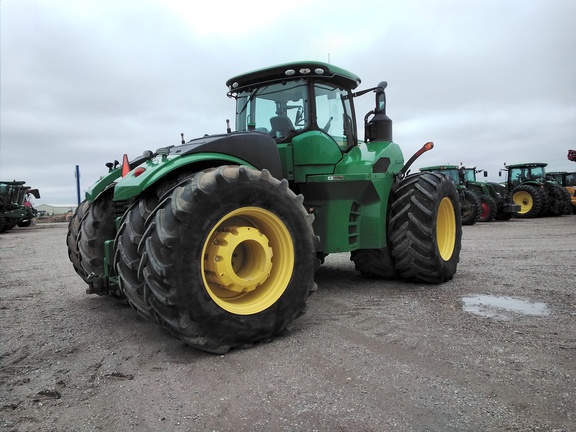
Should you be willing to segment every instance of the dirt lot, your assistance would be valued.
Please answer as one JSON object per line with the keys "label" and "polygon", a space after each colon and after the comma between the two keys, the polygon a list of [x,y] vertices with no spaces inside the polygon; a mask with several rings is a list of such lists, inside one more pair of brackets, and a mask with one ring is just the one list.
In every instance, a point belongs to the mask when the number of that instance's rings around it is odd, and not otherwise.
{"label": "dirt lot", "polygon": [[0,236],[0,431],[376,431],[576,431],[576,215],[553,218],[493,222],[464,227],[461,261],[454,280],[439,287],[364,279],[357,274],[347,254],[331,255],[317,273],[318,291],[309,301],[309,312],[298,320],[290,335],[244,350],[234,350],[223,356],[204,353],[188,347],[155,324],[144,321],[132,309],[112,297],[86,296],[84,285],[68,261],[65,242],[66,224],[46,224],[8,231]]}

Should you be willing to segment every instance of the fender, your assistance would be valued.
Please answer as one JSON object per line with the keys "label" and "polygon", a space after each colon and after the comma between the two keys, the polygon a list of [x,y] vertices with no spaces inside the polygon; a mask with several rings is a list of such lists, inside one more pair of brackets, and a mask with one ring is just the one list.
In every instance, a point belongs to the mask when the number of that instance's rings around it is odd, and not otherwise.
{"label": "fender", "polygon": [[136,196],[169,173],[186,166],[208,162],[212,166],[225,164],[244,165],[261,170],[266,169],[276,178],[282,179],[282,171],[279,152],[274,139],[265,134],[249,131],[251,132],[237,132],[228,134],[208,136],[192,140],[182,145],[158,150],[154,157],[149,158],[135,168],[131,166],[132,170],[117,182],[114,194],[114,201],[131,199]]}
{"label": "fender", "polygon": [[103,191],[111,184],[121,177],[121,168],[116,168],[102,177],[85,191],[85,197],[88,201],[92,201]]}
{"label": "fender", "polygon": [[522,182],[518,185],[529,185],[538,188],[543,188],[545,183],[537,180],[527,180]]}
{"label": "fender", "polygon": [[218,161],[217,165],[229,164],[240,165],[246,165],[255,168],[256,167],[241,159],[222,154],[210,153],[203,153],[184,156],[168,156],[160,157],[147,161],[125,176],[117,181],[114,192],[113,201],[126,200],[135,197],[162,178],[171,172],[175,171],[185,166],[190,166],[201,162],[212,161]]}
{"label": "fender", "polygon": [[[103,176],[91,186],[87,190],[85,193],[85,197],[88,201],[92,201],[101,193],[106,189],[113,183],[122,176],[122,167],[120,166],[116,168],[110,168],[109,173]],[[146,155],[142,155],[137,157],[133,160],[129,162],[130,169],[134,169],[151,157]],[[151,154],[151,152],[146,152]]]}

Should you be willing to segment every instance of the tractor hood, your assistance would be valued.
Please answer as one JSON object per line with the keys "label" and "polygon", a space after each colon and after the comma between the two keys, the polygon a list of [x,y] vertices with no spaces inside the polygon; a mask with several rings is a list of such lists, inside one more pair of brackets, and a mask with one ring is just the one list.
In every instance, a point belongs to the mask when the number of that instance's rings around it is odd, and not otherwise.
{"label": "tractor hood", "polygon": [[218,153],[233,156],[246,161],[261,170],[266,168],[275,178],[282,179],[282,170],[280,158],[277,149],[276,143],[273,138],[264,133],[253,131],[248,131],[206,136],[188,141],[184,144],[170,148],[170,154],[175,155],[184,156],[201,153]]}

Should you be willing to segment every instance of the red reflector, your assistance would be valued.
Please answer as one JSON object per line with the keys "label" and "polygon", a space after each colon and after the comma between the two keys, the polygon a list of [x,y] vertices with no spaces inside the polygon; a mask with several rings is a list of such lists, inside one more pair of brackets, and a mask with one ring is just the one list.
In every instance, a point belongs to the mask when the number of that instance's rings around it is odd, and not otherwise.
{"label": "red reflector", "polygon": [[137,177],[143,173],[144,173],[146,169],[142,167],[139,167],[134,170],[134,176]]}
{"label": "red reflector", "polygon": [[124,177],[130,172],[130,168],[128,159],[127,154],[124,154],[123,158],[122,169],[122,177]]}

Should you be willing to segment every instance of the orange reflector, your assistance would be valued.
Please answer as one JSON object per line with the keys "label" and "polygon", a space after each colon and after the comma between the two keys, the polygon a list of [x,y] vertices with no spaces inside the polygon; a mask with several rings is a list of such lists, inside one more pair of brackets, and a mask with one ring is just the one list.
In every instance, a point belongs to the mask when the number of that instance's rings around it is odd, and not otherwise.
{"label": "orange reflector", "polygon": [[134,173],[134,177],[138,177],[140,175],[145,172],[146,169],[142,167],[139,167],[135,169],[133,175]]}
{"label": "orange reflector", "polygon": [[122,169],[122,177],[125,177],[131,170],[130,168],[127,154],[124,154],[123,158]]}
{"label": "orange reflector", "polygon": [[425,147],[425,151],[431,150],[434,146],[434,143],[432,142],[428,142],[423,146]]}

